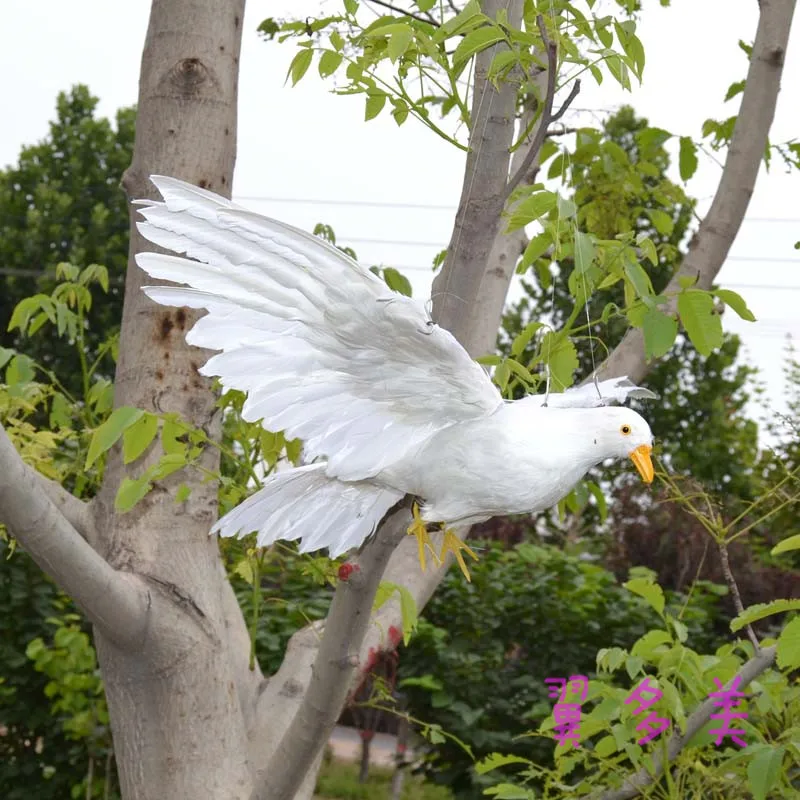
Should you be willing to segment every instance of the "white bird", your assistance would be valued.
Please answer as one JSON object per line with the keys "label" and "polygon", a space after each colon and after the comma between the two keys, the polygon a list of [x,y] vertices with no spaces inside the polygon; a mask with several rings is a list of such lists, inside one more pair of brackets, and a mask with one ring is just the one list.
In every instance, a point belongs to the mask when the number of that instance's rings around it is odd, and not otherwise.
{"label": "white bird", "polygon": [[[307,465],[274,473],[258,491],[217,522],[211,532],[242,536],[256,530],[259,547],[280,540],[299,540],[301,552],[327,548],[333,558],[362,544],[390,508],[408,494],[422,499],[422,512],[408,532],[417,534],[424,561],[425,523],[470,524],[501,514],[541,511],[558,502],[590,468],[606,459],[630,457],[646,482],[652,481],[652,434],[646,421],[631,409],[605,406],[635,396],[655,397],[623,378],[564,392],[505,402],[487,374],[448,332],[430,321],[423,305],[388,289],[384,282],[329,243],[288,225],[248,211],[219,196],[173,178],[152,177],[164,201],[136,201],[144,218],[138,229],[149,241],[190,258],[151,252],[137,255],[137,264],[152,277],[183,286],[151,285],[142,289],[158,304],[207,310],[186,336],[187,343],[218,351],[199,371],[219,378],[222,386],[247,392],[242,418],[303,441]],[[458,540],[446,534],[445,549],[453,549],[462,564]]]}

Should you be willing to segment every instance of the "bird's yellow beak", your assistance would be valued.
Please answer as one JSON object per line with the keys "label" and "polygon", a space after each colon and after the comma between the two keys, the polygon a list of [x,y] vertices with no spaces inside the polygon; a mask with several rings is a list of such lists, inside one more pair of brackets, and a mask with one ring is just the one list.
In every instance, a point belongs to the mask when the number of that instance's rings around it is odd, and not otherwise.
{"label": "bird's yellow beak", "polygon": [[651,483],[654,478],[654,468],[651,459],[652,446],[643,444],[633,450],[629,455],[645,483]]}

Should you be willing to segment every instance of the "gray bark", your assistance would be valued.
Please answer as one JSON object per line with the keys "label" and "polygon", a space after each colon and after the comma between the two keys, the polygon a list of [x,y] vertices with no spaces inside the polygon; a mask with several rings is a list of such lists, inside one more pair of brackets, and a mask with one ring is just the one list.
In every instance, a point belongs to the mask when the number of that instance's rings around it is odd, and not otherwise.
{"label": "gray bark", "polygon": [[[486,276],[495,239],[501,228],[509,171],[509,153],[514,141],[518,86],[512,81],[504,82],[497,88],[486,78],[492,59],[504,45],[497,44],[479,53],[475,61],[469,147],[460,202],[444,266],[434,281],[432,290],[433,320],[449,330],[474,358],[493,350],[500,314],[492,321],[490,313],[485,312],[480,293]],[[485,14],[494,19],[499,11],[508,8],[509,25],[519,28],[522,17],[522,3],[509,3],[504,0],[485,0],[481,7]],[[480,332],[482,339],[478,339],[476,332]]]}
{"label": "gray bark", "polygon": [[[138,463],[124,467],[118,452],[111,454],[96,509],[101,551],[114,569],[138,576],[148,589],[147,635],[137,648],[120,647],[101,629],[96,630],[96,642],[107,693],[123,797],[144,800],[248,797],[252,783],[248,754],[242,681],[251,682],[237,661],[248,654],[228,644],[241,639],[243,620],[229,614],[230,597],[215,541],[207,535],[217,511],[217,487],[195,471],[163,480],[131,513],[117,514],[112,507],[116,490],[124,474],[135,474],[160,456],[156,445]],[[142,60],[133,163],[122,180],[130,198],[154,196],[149,174],[171,174],[229,196],[235,157],[238,65],[244,0],[220,4],[211,0],[154,0]],[[115,403],[157,412],[173,412],[217,438],[221,426],[210,383],[196,374],[204,355],[185,344],[184,334],[195,319],[189,311],[159,308],[141,293],[142,274],[133,261],[133,254],[145,248],[134,224],[138,213],[131,212],[131,244],[115,391]],[[173,499],[176,486],[186,481],[193,491],[179,508]],[[216,451],[208,450],[201,461],[208,470],[218,467]]]}

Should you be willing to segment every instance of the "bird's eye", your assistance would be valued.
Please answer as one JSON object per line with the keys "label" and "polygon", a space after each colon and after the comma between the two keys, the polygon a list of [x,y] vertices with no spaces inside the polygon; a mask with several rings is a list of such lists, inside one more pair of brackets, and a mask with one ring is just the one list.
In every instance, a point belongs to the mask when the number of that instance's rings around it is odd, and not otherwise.
{"label": "bird's eye", "polygon": [[623,435],[629,435],[631,432],[631,427],[626,424],[621,426],[620,430]]}

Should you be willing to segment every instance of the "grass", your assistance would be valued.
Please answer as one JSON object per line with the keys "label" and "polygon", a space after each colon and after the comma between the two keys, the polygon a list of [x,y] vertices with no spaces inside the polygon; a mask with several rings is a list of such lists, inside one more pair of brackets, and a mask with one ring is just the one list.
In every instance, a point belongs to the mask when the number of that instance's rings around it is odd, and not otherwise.
{"label": "grass", "polygon": [[[371,767],[367,781],[363,783],[358,782],[358,764],[330,760],[324,763],[320,772],[315,795],[316,800],[387,800],[390,796],[391,782],[393,771],[387,768]],[[453,795],[447,788],[426,782],[421,777],[409,774],[405,776],[401,800],[452,800]]]}

